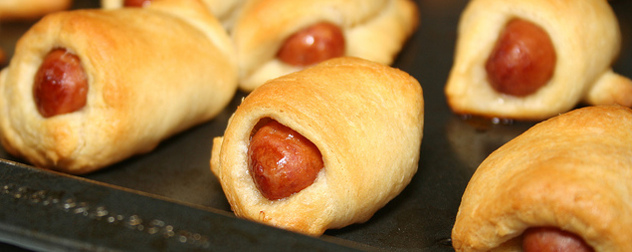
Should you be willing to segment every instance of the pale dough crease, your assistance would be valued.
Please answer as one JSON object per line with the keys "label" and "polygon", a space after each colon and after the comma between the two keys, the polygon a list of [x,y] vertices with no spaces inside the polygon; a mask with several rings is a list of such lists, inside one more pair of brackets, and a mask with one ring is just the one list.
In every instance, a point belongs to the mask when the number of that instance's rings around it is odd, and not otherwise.
{"label": "pale dough crease", "polygon": [[[422,90],[417,80],[403,72],[385,65],[357,58],[343,57],[326,61],[313,67],[272,80],[261,86],[246,97],[231,118],[224,135],[214,139],[210,165],[213,172],[219,180],[235,214],[239,217],[310,235],[321,235],[326,229],[339,228],[352,224],[366,221],[379,209],[401,192],[417,171],[423,130],[424,107]],[[313,184],[289,197],[272,201],[265,198],[258,190],[250,174],[247,155],[251,133],[258,121],[269,118],[273,119],[301,134],[315,144],[322,154],[324,165]]]}

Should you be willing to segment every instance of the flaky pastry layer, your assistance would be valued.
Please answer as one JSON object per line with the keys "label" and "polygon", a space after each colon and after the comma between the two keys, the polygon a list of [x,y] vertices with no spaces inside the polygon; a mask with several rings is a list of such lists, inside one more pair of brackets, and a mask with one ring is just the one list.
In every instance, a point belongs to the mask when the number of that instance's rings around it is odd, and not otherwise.
{"label": "flaky pastry layer", "polygon": [[632,131],[632,109],[617,105],[581,108],[539,123],[495,151],[482,162],[468,184],[461,202],[452,233],[452,244],[457,251],[520,251],[522,232],[530,227],[555,227],[576,234],[597,251],[630,251],[632,247],[629,230],[632,225],[632,183]]}

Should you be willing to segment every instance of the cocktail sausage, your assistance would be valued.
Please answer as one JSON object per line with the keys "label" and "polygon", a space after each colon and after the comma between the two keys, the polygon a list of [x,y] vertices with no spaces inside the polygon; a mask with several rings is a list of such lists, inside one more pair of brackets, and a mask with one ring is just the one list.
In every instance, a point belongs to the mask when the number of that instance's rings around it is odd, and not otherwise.
{"label": "cocktail sausage", "polygon": [[123,4],[124,7],[142,7],[146,6],[150,4],[152,0],[125,0]]}
{"label": "cocktail sausage", "polygon": [[312,184],[323,167],[322,155],[316,146],[306,138],[295,131],[273,120],[264,125],[255,132],[251,139],[248,153],[249,157],[249,167],[252,176],[256,184],[263,196],[270,200],[282,199],[300,191]]}
{"label": "cocktail sausage", "polygon": [[572,233],[561,230],[557,228],[549,227],[540,227],[536,228],[528,228],[523,234],[523,250],[526,252],[532,252],[537,251],[541,252],[554,251],[590,252],[594,251],[582,238]]}
{"label": "cocktail sausage", "polygon": [[540,27],[528,21],[520,19],[513,19],[506,26],[502,32],[496,44],[485,65],[489,82],[496,91],[513,96],[526,96],[534,93],[547,83],[554,73],[556,61],[556,53],[550,38],[548,34]]}
{"label": "cocktail sausage", "polygon": [[84,107],[87,101],[88,85],[87,77],[80,60],[76,55],[68,52],[64,49],[54,49],[46,55],[35,76],[33,90],[34,99],[39,113],[44,117],[51,117],[57,115],[69,113],[77,111]]}
{"label": "cocktail sausage", "polygon": [[337,25],[326,22],[321,22],[306,28],[295,33],[286,40],[279,51],[277,57],[282,61],[288,64],[298,66],[306,66],[315,64],[328,59],[343,56],[345,52],[345,39],[342,30]]}

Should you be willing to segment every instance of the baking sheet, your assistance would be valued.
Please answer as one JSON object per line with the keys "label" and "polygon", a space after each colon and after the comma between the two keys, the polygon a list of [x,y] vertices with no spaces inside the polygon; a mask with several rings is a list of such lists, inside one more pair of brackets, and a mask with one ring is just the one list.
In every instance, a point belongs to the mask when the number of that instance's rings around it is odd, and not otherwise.
{"label": "baking sheet", "polygon": [[[478,165],[489,153],[530,127],[533,123],[519,122],[506,122],[494,123],[485,120],[465,119],[450,112],[443,94],[443,89],[452,64],[458,18],[467,1],[463,0],[418,0],[421,17],[420,27],[407,44],[393,65],[416,77],[423,87],[425,103],[425,124],[418,171],[409,186],[398,196],[375,214],[368,222],[326,232],[324,236],[315,238],[284,231],[235,218],[217,180],[208,169],[213,137],[222,135],[229,117],[246,93],[238,92],[229,106],[216,118],[164,141],[152,153],[134,157],[100,171],[84,176],[72,176],[33,168],[0,149],[0,237],[3,249],[65,250],[69,249],[94,250],[216,250],[256,248],[273,250],[306,248],[313,250],[454,251],[450,245],[450,233],[462,194],[470,177]],[[623,37],[621,53],[613,68],[617,73],[632,77],[632,0],[611,0],[611,4],[619,19]],[[11,55],[16,41],[31,24],[27,22],[0,23],[0,46]],[[93,8],[98,6],[98,1],[76,1],[75,8]]]}

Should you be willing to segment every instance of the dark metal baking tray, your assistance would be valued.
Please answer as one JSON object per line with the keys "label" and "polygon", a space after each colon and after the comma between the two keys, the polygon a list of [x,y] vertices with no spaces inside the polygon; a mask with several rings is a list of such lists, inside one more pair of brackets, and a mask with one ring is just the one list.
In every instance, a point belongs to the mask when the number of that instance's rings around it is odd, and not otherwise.
{"label": "dark metal baking tray", "polygon": [[[234,216],[218,182],[208,168],[213,137],[222,135],[229,117],[246,93],[238,92],[230,105],[217,118],[163,141],[152,153],[133,157],[100,171],[83,176],[74,176],[34,168],[0,150],[0,249],[4,250],[85,251],[151,251],[242,250],[253,248],[268,250],[315,250],[319,251],[362,250],[415,251],[454,251],[450,245],[450,234],[462,193],[476,167],[490,153],[534,124],[525,122],[492,122],[485,120],[468,119],[452,114],[446,103],[443,89],[452,64],[458,20],[467,0],[418,0],[422,23],[393,65],[416,77],[423,87],[426,108],[424,133],[418,172],[404,191],[366,222],[327,232],[322,237],[310,237],[239,219]],[[632,0],[611,0],[611,4],[618,17],[623,37],[621,54],[614,66],[615,72],[632,77]],[[11,56],[15,42],[32,22],[0,23],[0,44]],[[97,8],[99,2],[77,0],[74,8]]]}

